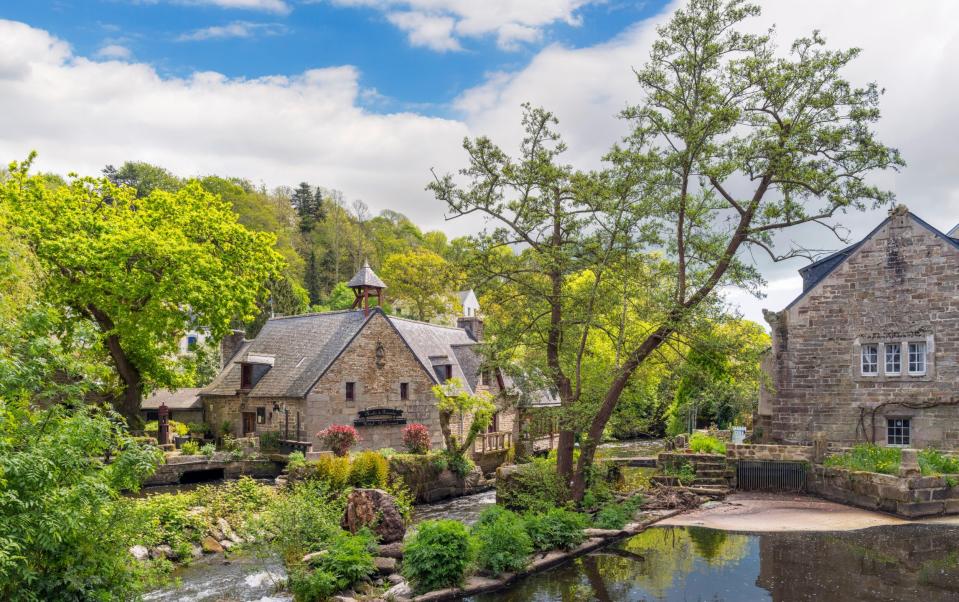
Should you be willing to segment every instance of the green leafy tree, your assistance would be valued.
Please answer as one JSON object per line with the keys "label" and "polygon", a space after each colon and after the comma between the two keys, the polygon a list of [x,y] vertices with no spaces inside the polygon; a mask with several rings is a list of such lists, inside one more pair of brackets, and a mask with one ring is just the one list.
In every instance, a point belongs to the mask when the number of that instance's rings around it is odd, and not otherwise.
{"label": "green leafy tree", "polygon": [[[487,393],[471,394],[459,379],[453,378],[431,388],[437,403],[440,425],[448,453],[457,458],[461,458],[470,451],[477,436],[489,426],[496,408]],[[452,431],[451,423],[454,416],[471,416],[470,428],[460,437]]]}
{"label": "green leafy tree", "polygon": [[16,216],[15,227],[33,252],[44,273],[44,295],[49,301],[68,308],[73,319],[93,323],[121,382],[123,393],[115,406],[131,425],[138,424],[140,403],[146,387],[176,387],[182,378],[172,357],[179,337],[186,328],[207,327],[215,338],[224,335],[235,318],[251,319],[266,282],[277,275],[283,263],[272,247],[274,240],[270,234],[251,232],[238,223],[230,205],[192,181],[174,193],[158,190],[138,199],[133,188],[117,187],[106,179],[74,178],[68,186],[51,190],[28,173],[33,155],[25,162],[11,164],[10,177],[0,189],[0,202],[10,207],[10,215]]}
{"label": "green leafy tree", "polygon": [[118,169],[112,165],[108,165],[102,170],[103,176],[116,186],[125,186],[135,189],[137,198],[145,197],[155,190],[160,190],[168,192],[175,192],[183,185],[183,181],[164,168],[144,162],[135,162],[127,161]]}
{"label": "green leafy tree", "polygon": [[85,405],[71,409],[62,404],[43,411],[31,411],[26,402],[0,401],[0,599],[14,601],[133,599],[138,591],[136,563],[132,563],[127,549],[123,505],[119,500],[119,491],[138,488],[141,481],[155,470],[161,455],[157,449],[138,445],[129,438],[120,418]]}
{"label": "green leafy tree", "polygon": [[391,299],[404,303],[418,320],[429,321],[449,313],[455,301],[453,293],[457,290],[462,279],[458,271],[441,256],[424,248],[417,248],[403,253],[391,255],[382,263],[380,274],[386,284]]}
{"label": "green leafy tree", "polygon": [[[762,279],[745,257],[750,249],[764,250],[775,260],[809,254],[795,246],[778,253],[774,245],[776,233],[809,222],[836,228],[830,221],[839,213],[889,203],[894,195],[867,183],[870,172],[904,165],[897,151],[878,142],[872,129],[879,116],[879,88],[874,84],[855,88],[842,74],[859,50],[829,51],[819,33],[795,41],[786,57],[777,54],[769,36],[743,33],[741,24],[760,9],[741,0],[692,0],[660,28],[647,65],[636,72],[644,102],[623,112],[633,131],[607,155],[608,169],[586,180],[580,196],[564,196],[566,178],[559,177],[549,137],[528,123],[551,121],[527,117],[523,161],[515,164],[485,138],[465,144],[472,163],[464,172],[470,183],[462,189],[447,176],[430,187],[457,215],[484,211],[502,224],[502,242],[525,242],[534,251],[548,248],[550,261],[539,268],[552,285],[546,292],[530,290],[534,307],[550,307],[547,343],[547,370],[564,401],[575,398],[577,372],[571,376],[562,368],[560,345],[578,331],[583,342],[595,326],[591,310],[572,317],[563,314],[565,269],[567,256],[595,248],[594,241],[573,239],[568,247],[543,246],[543,239],[562,240],[578,218],[589,214],[601,248],[610,248],[656,274],[656,293],[643,315],[649,329],[622,345],[621,360],[587,427],[575,468],[570,468],[572,441],[561,437],[557,469],[571,483],[573,500],[582,500],[596,448],[628,384],[638,370],[674,341],[703,330],[701,325],[722,308],[719,290],[730,285],[761,291]],[[607,198],[614,202],[600,209],[562,203],[565,198]],[[537,209],[532,220],[544,237],[529,237],[529,206]],[[574,306],[589,309],[595,297],[591,295]],[[554,212],[542,203],[543,196],[554,200]],[[628,227],[625,231],[615,227],[623,216]]]}

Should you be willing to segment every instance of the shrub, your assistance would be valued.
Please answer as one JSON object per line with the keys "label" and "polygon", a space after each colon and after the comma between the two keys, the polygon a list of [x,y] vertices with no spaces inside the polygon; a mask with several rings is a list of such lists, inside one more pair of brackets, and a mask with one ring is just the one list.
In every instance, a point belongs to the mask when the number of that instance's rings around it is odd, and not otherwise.
{"label": "shrub", "polygon": [[413,454],[425,454],[430,450],[431,446],[430,435],[426,426],[418,423],[414,423],[406,426],[403,430],[403,441],[404,445],[409,452]]}
{"label": "shrub", "polygon": [[317,437],[323,440],[324,444],[331,449],[336,456],[346,456],[350,448],[359,441],[359,434],[353,426],[345,425],[333,425],[317,433]]}
{"label": "shrub", "polygon": [[888,474],[897,474],[901,460],[901,449],[892,447],[881,447],[874,444],[860,444],[845,453],[828,457],[824,461],[825,466],[846,468],[850,470]]}
{"label": "shrub", "polygon": [[293,595],[296,602],[316,602],[326,600],[338,591],[336,576],[323,570],[316,570],[310,571],[306,566],[300,566],[289,573],[288,586]]}
{"label": "shrub", "polygon": [[375,566],[371,550],[375,539],[367,530],[354,535],[342,532],[334,538],[327,552],[316,561],[316,569],[310,572],[304,567],[293,571],[290,578],[290,588],[293,592],[296,600],[306,602],[325,600],[338,591],[344,590],[375,572]]}
{"label": "shrub", "polygon": [[266,529],[275,534],[271,544],[280,556],[290,565],[296,564],[304,554],[328,548],[344,533],[339,525],[345,507],[346,497],[343,492],[332,489],[329,484],[321,481],[305,481],[292,483],[286,495],[278,496],[270,506],[264,518]]}
{"label": "shrub", "polygon": [[[185,436],[189,433],[189,429],[186,424],[173,420],[169,420],[168,423],[169,431],[170,435]],[[158,432],[158,420],[146,422],[144,428],[144,432],[148,433],[157,434]]]}
{"label": "shrub", "polygon": [[690,437],[689,444],[689,448],[695,453],[726,454],[726,447],[724,443],[716,437],[701,433],[695,433]]}
{"label": "shrub", "polygon": [[349,478],[349,484],[355,487],[385,488],[387,484],[389,469],[389,461],[376,451],[363,451],[351,459]]}
{"label": "shrub", "polygon": [[525,529],[531,540],[533,547],[537,551],[546,551],[554,549],[568,550],[580,545],[585,539],[584,530],[589,522],[586,515],[561,508],[553,508],[544,513],[531,513],[524,516]]}
{"label": "shrub", "polygon": [[568,496],[568,489],[557,474],[555,462],[547,459],[537,459],[530,463],[518,466],[515,470],[496,480],[497,501],[509,509],[519,511],[545,512],[552,508],[562,504]]}
{"label": "shrub", "polygon": [[182,454],[187,455],[196,455],[199,453],[200,447],[199,443],[195,441],[191,440],[182,444],[180,450]]}
{"label": "shrub", "polygon": [[677,478],[677,479],[681,485],[690,485],[696,478],[696,473],[694,468],[689,462],[684,460],[680,463],[669,464],[664,467],[663,472],[664,475]]}
{"label": "shrub", "polygon": [[188,432],[191,433],[203,435],[207,434],[210,430],[209,425],[204,422],[189,422],[187,424]]}
{"label": "shrub", "polygon": [[396,450],[392,448],[387,447],[381,448],[377,450],[380,455],[387,459],[397,454]]}
{"label": "shrub", "polygon": [[498,504],[495,504],[488,507],[482,511],[473,527],[492,524],[503,515],[513,514],[511,511]]}
{"label": "shrub", "polygon": [[643,504],[643,497],[637,495],[630,498],[619,503],[611,503],[606,505],[599,511],[594,519],[594,525],[599,528],[606,529],[622,529],[632,518],[635,512]]}
{"label": "shrub", "polygon": [[944,474],[955,474],[959,473],[959,457],[943,455],[940,451],[932,449],[925,449],[919,452],[918,457],[919,464],[923,475]]}
{"label": "shrub", "polygon": [[533,549],[531,539],[525,530],[522,518],[510,511],[504,509],[495,513],[495,518],[488,516],[486,521],[482,521],[474,526],[473,532],[477,547],[477,559],[479,566],[495,575],[505,572],[513,572],[524,568]]}
{"label": "shrub", "polygon": [[291,471],[305,467],[306,465],[305,455],[299,451],[293,451],[288,454],[287,459],[287,468]]}
{"label": "shrub", "polygon": [[199,450],[200,453],[208,458],[213,456],[216,451],[216,447],[213,443],[208,443],[201,446]]}
{"label": "shrub", "polygon": [[279,450],[280,446],[280,436],[279,432],[273,431],[267,431],[259,434],[260,450],[273,451]]}
{"label": "shrub", "polygon": [[465,526],[460,522],[453,520],[431,520],[422,522],[416,531],[407,541],[404,547],[403,573],[419,593],[461,585],[465,577],[467,569],[475,557],[475,546]]}

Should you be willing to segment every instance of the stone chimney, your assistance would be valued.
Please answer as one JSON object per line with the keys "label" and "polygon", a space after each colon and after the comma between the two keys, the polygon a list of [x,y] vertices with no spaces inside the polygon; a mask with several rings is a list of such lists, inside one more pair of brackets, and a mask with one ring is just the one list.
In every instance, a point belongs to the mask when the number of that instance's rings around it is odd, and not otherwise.
{"label": "stone chimney", "polygon": [[221,370],[225,367],[241,347],[245,339],[245,332],[242,330],[232,330],[231,332],[223,336],[220,342],[220,366]]}
{"label": "stone chimney", "polygon": [[470,316],[468,317],[457,317],[457,327],[466,330],[469,335],[473,340],[478,342],[483,339],[484,323],[482,319],[476,316]]}

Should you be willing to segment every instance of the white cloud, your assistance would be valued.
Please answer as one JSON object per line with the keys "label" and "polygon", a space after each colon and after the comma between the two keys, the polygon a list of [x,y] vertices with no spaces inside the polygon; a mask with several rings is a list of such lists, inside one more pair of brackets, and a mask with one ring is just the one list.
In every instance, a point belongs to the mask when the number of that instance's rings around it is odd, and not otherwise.
{"label": "white cloud", "polygon": [[433,16],[417,12],[397,12],[386,15],[389,21],[407,33],[411,44],[415,46],[427,47],[440,52],[461,50],[460,43],[453,37],[452,32],[455,23],[451,17]]}
{"label": "white cloud", "polygon": [[108,44],[101,47],[96,53],[96,57],[111,60],[126,60],[132,58],[132,51],[128,48],[119,44]]}
{"label": "white cloud", "polygon": [[44,31],[14,21],[0,21],[0,162],[23,159],[32,148],[39,152],[37,170],[97,174],[104,165],[137,159],[162,165],[180,175],[220,174],[242,176],[270,187],[304,181],[345,191],[348,200],[364,199],[375,213],[384,208],[400,209],[424,227],[443,227],[442,210],[424,187],[431,177],[429,167],[465,160],[456,152],[467,130],[461,122],[408,113],[372,114],[358,106],[363,93],[356,68],[348,66],[314,69],[292,77],[276,76],[253,79],[236,79],[212,72],[199,72],[185,78],[168,78],[144,63],[98,62],[73,54],[68,45]]}
{"label": "white cloud", "polygon": [[[283,0],[172,0],[174,3],[188,5],[207,5],[214,6],[226,9],[238,9],[288,14],[291,10],[289,5]],[[159,0],[145,0],[148,2],[155,2]]]}
{"label": "white cloud", "polygon": [[213,39],[240,38],[250,38],[261,35],[270,36],[283,34],[288,30],[283,24],[275,23],[256,23],[245,21],[234,21],[228,24],[219,26],[212,26],[185,33],[177,37],[177,41],[199,41]]}
{"label": "white cloud", "polygon": [[507,51],[518,50],[523,44],[540,40],[545,27],[558,22],[577,25],[581,22],[576,13],[584,5],[601,0],[354,0],[328,0],[340,6],[362,6],[377,9],[387,13],[388,20],[408,34],[411,44],[443,51],[459,49],[461,38],[494,35],[499,47]]}

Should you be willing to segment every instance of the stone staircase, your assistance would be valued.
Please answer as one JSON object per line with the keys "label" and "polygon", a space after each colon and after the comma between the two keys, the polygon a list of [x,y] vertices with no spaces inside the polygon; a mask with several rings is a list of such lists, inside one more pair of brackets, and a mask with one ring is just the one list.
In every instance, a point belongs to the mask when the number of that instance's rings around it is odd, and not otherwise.
{"label": "stone staircase", "polygon": [[681,486],[697,494],[715,498],[723,498],[729,491],[729,480],[727,476],[726,458],[722,455],[706,454],[662,453],[659,457],[658,463],[660,468],[665,471],[670,467],[678,467],[684,464],[691,465],[695,472],[695,477],[692,482],[680,483],[679,477],[665,474],[656,475],[651,478],[652,483],[669,486]]}

